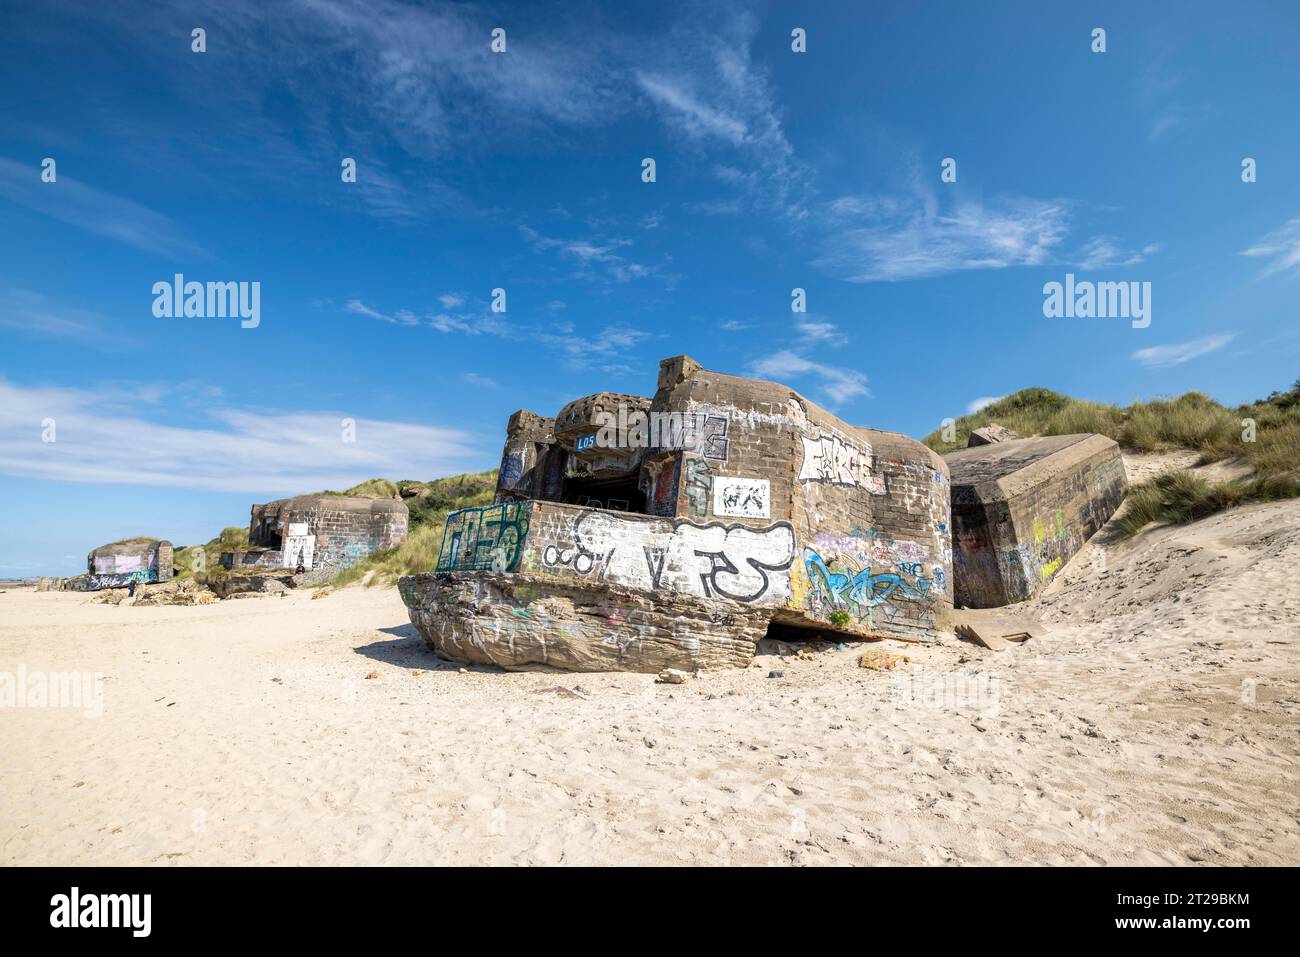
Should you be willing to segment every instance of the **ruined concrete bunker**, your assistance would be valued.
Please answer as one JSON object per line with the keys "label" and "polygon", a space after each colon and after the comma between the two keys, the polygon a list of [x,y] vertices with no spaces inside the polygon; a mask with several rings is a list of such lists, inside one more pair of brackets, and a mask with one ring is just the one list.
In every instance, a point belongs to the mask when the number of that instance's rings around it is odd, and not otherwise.
{"label": "ruined concrete bunker", "polygon": [[955,600],[959,607],[992,608],[1034,598],[1115,512],[1127,492],[1127,480],[1120,449],[1114,441],[1096,433],[995,440],[945,454],[952,480],[952,539],[954,552]]}
{"label": "ruined concrete bunker", "polygon": [[92,590],[108,588],[127,587],[133,582],[140,584],[170,581],[173,576],[173,547],[170,541],[148,538],[136,538],[103,545],[88,553],[86,586]]}
{"label": "ruined concrete bunker", "polygon": [[270,568],[295,568],[300,564],[309,571],[333,572],[348,568],[375,551],[395,547],[406,538],[409,516],[406,504],[398,500],[336,495],[322,493],[277,500],[264,504],[254,504],[251,508],[248,549],[223,553],[221,559],[223,566],[233,569]]}
{"label": "ruined concrete bunker", "polygon": [[398,584],[413,622],[436,652],[450,659],[517,667],[536,663],[587,671],[747,666],[761,637],[830,634],[928,641],[945,628],[952,604],[949,475],[942,457],[904,435],[849,425],[784,385],[707,371],[686,356],[663,360],[654,398],[605,392],[574,400],[552,418],[521,410],[510,417],[494,505],[455,512],[446,521],[436,573],[403,577]]}

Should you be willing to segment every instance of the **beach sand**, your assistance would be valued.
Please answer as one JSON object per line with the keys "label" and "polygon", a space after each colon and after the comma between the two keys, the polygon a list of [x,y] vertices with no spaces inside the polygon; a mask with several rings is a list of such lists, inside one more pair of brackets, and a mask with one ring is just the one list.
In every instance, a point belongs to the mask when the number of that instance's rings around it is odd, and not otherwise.
{"label": "beach sand", "polygon": [[[103,714],[35,707],[3,708],[4,773],[0,783],[0,863],[33,865],[296,864],[1300,864],[1300,502],[1247,507],[1182,528],[1152,530],[1125,544],[1086,547],[1035,607],[1051,633],[997,654],[951,636],[925,647],[888,641],[800,657],[763,657],[749,670],[704,674],[670,686],[638,674],[511,673],[442,663],[424,648],[394,588],[351,587],[314,600],[310,591],[196,607],[113,607],[76,593],[0,593],[0,670],[102,672]],[[870,646],[911,658],[893,672],[858,668],[857,655]],[[957,682],[951,702],[918,691],[916,667]]]}

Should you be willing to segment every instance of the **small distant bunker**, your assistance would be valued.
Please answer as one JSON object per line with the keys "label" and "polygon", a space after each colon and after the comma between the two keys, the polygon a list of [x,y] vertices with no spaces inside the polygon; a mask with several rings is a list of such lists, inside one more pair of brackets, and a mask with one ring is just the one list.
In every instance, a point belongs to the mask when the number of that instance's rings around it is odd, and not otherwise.
{"label": "small distant bunker", "polygon": [[339,571],[350,567],[373,552],[399,545],[406,538],[409,516],[406,504],[398,500],[322,494],[311,494],[251,506],[248,550],[223,553],[220,562],[229,569],[268,568],[295,568],[300,564],[307,570]]}
{"label": "small distant bunker", "polygon": [[850,426],[783,385],[705,371],[687,356],[663,360],[654,398],[602,392],[570,402],[553,419],[522,410],[510,417],[495,505],[456,512],[447,519],[436,573],[405,577],[398,583],[414,624],[438,654],[456,660],[516,667],[535,663],[579,670],[689,670],[749,664],[759,639],[774,633],[793,639],[822,632],[928,641],[945,626],[952,606],[948,470],[939,455],[903,435]]}
{"label": "small distant bunker", "polygon": [[152,583],[170,581],[173,576],[173,547],[170,541],[147,538],[135,538],[101,546],[89,552],[87,587],[93,590],[128,586],[132,583]]}
{"label": "small distant bunker", "polygon": [[952,481],[952,533],[957,606],[990,609],[1035,597],[1115,512],[1125,495],[1128,484],[1119,447],[1114,441],[1096,433],[996,440],[945,454]]}

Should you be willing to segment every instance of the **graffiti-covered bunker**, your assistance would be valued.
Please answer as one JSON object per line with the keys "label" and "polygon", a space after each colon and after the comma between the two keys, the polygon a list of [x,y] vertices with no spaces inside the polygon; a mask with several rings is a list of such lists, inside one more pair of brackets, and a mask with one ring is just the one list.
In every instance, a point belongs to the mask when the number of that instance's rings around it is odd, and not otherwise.
{"label": "graffiti-covered bunker", "polygon": [[406,538],[408,523],[408,507],[400,500],[347,496],[321,493],[252,505],[249,529],[249,546],[248,550],[222,553],[221,562],[226,568],[295,568],[300,564],[307,570],[335,571],[346,569],[374,551],[395,547]]}
{"label": "graffiti-covered bunker", "polygon": [[169,581],[173,576],[173,547],[170,541],[142,537],[112,543],[95,548],[88,554],[86,587],[93,590],[108,588],[126,587],[133,583],[152,583]]}
{"label": "graffiti-covered bunker", "polygon": [[1125,495],[1128,483],[1120,450],[1115,441],[1095,433],[991,441],[945,454],[952,478],[952,522],[955,566],[955,599],[961,607],[982,608],[998,607],[1035,597],[1115,512]]}
{"label": "graffiti-covered bunker", "polygon": [[848,425],[786,386],[706,371],[681,355],[662,361],[654,399],[603,392],[570,402],[553,419],[522,410],[510,417],[495,505],[456,512],[447,518],[436,573],[403,577],[398,585],[413,622],[436,652],[454,660],[514,667],[536,663],[578,670],[697,669],[749,665],[761,637],[809,635],[809,630],[926,641],[944,628],[952,606],[948,468],[936,453],[906,436]]}

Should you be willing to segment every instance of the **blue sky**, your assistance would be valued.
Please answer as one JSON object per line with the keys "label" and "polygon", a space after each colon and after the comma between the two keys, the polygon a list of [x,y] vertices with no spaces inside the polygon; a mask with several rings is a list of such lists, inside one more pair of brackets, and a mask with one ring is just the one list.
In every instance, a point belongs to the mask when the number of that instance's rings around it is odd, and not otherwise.
{"label": "blue sky", "polygon": [[[6,4],[0,15],[3,134],[0,143],[0,501],[4,501],[0,577],[77,572],[89,548],[124,535],[152,534],[189,544],[246,521],[251,502],[379,477],[424,478],[497,465],[507,415],[521,407],[552,415],[568,399],[602,389],[652,395],[659,358],[687,352],[710,369],[782,380],[853,423],[921,435],[980,401],[1035,384],[1115,403],[1198,388],[1233,404],[1288,386],[1300,376],[1300,8],[1292,2],[823,4],[793,13],[783,4],[425,4],[354,0],[220,3]],[[1045,319],[1043,283],[1078,279],[1151,282],[1151,325],[1139,330],[1124,319]],[[248,330],[235,319],[154,317],[152,287],[179,272],[191,280],[260,282],[261,324]],[[791,313],[792,288],[807,290],[807,313]],[[357,160],[357,183],[341,182],[342,158]],[[941,161],[957,160],[957,182],[940,182]],[[641,182],[642,158],[655,158],[657,182]],[[506,313],[488,309],[494,288],[506,289]],[[807,53],[791,51],[793,28],[806,29]],[[506,52],[490,52],[491,30],[506,30]],[[1242,183],[1242,158],[1256,160],[1257,182]],[[1106,29],[1106,53],[1091,52],[1093,28]],[[56,159],[56,182],[41,182],[43,158]],[[191,52],[193,28],[205,29],[207,52]],[[356,442],[342,442],[342,419],[356,421]]]}

